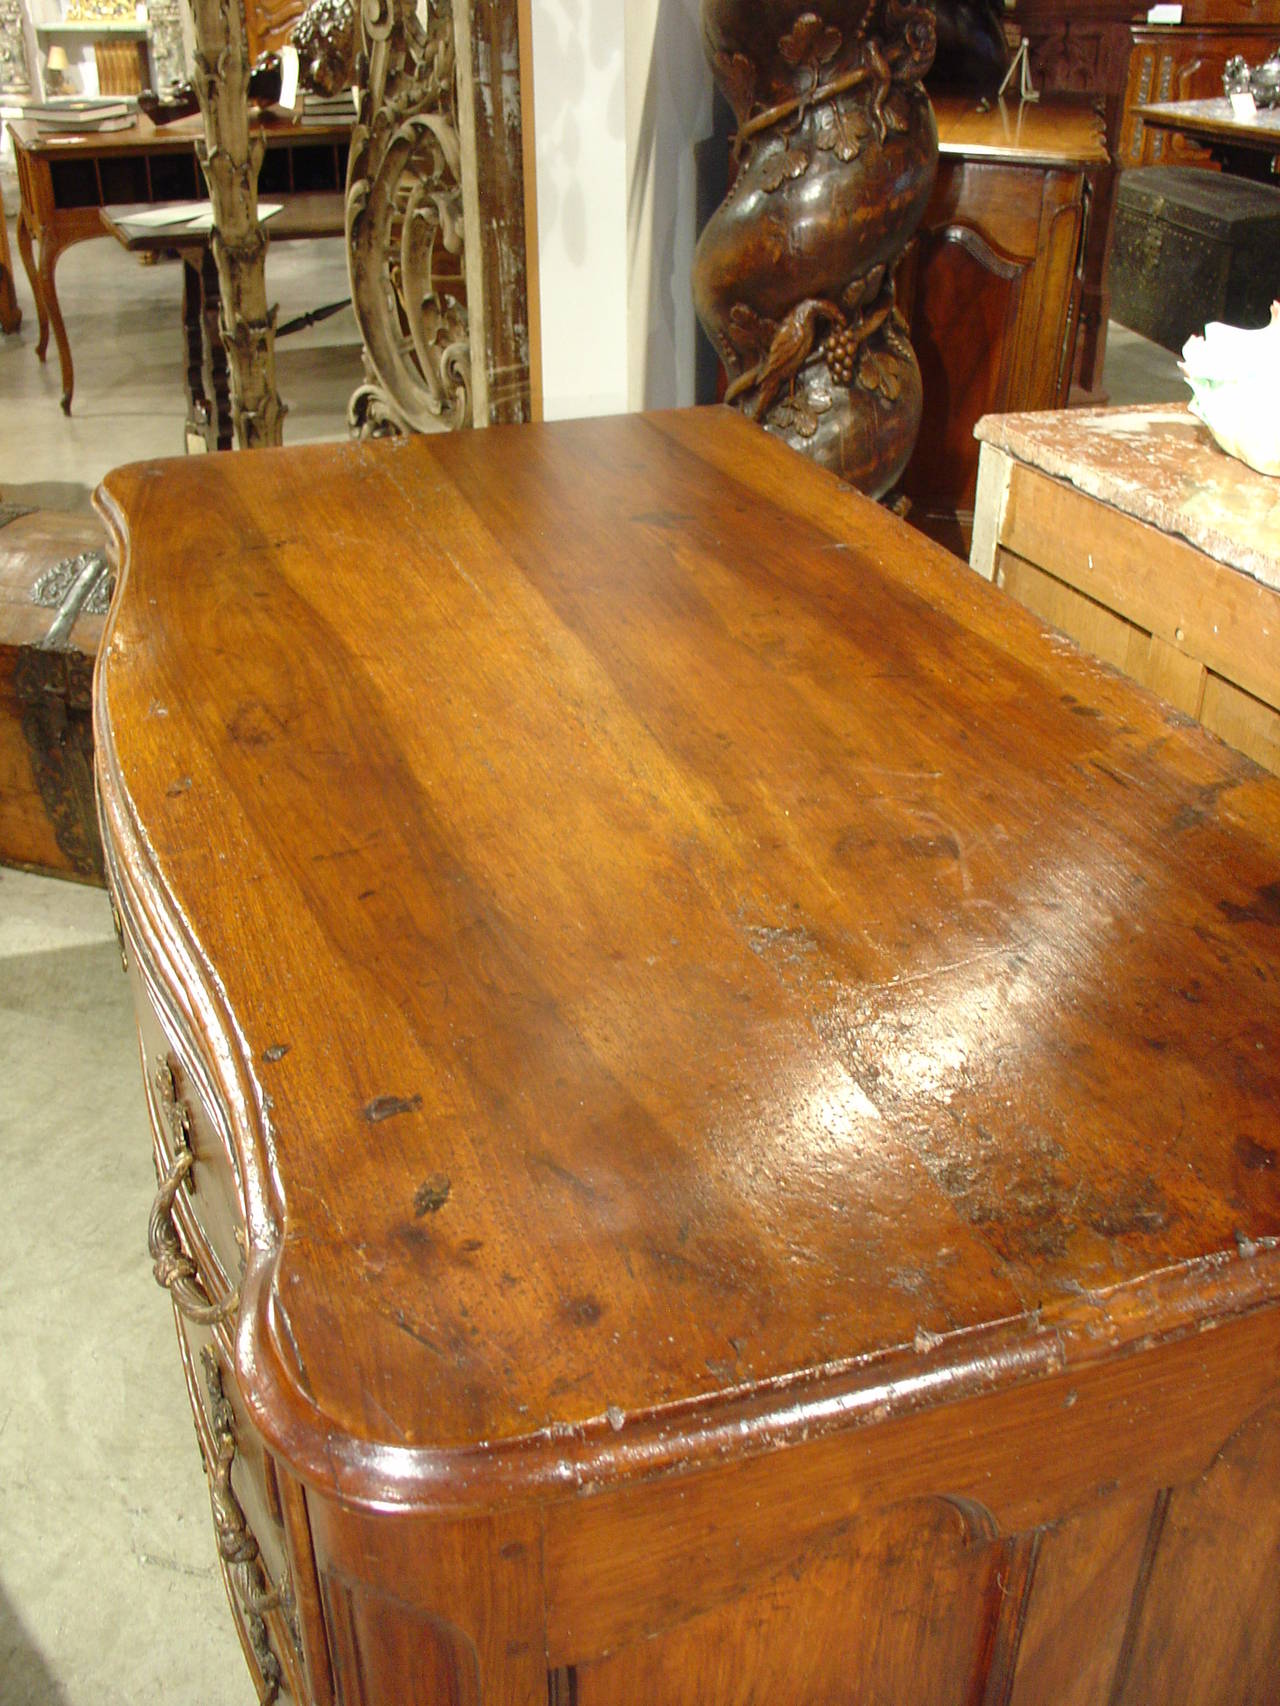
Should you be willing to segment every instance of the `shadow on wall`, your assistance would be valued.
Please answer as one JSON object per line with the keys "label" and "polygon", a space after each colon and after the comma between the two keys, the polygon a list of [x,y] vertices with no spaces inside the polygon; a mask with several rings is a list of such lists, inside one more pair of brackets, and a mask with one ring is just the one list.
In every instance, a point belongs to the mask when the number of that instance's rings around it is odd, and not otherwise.
{"label": "shadow on wall", "polygon": [[628,0],[628,4],[654,14],[653,39],[628,186],[628,274],[632,288],[645,290],[643,406],[653,408],[705,400],[695,382],[695,342],[702,337],[693,311],[690,275],[697,234],[725,192],[728,148],[712,135],[713,80],[702,47],[699,0]]}
{"label": "shadow on wall", "polygon": [[[540,112],[538,218],[543,239],[557,228],[564,255],[575,268],[585,266],[588,258],[588,206],[583,184],[584,156],[590,153],[595,138],[583,134],[583,112],[603,116],[605,137],[621,142],[625,133],[625,88],[621,47],[609,8],[592,4],[587,0],[540,0],[537,79],[554,93],[555,114],[548,125],[546,108]],[[594,95],[589,105],[586,99],[589,86]]]}

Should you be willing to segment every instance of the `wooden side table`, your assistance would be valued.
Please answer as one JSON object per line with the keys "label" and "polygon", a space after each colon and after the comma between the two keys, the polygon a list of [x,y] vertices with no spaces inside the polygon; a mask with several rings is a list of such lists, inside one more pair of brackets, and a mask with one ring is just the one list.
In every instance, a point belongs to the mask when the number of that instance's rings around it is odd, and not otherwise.
{"label": "wooden side table", "polygon": [[[227,363],[219,326],[220,293],[209,231],[190,232],[172,227],[137,228],[129,221],[150,204],[104,208],[101,215],[104,228],[131,253],[152,255],[177,254],[183,267],[181,321],[185,358],[184,379],[187,402],[186,443],[187,450],[230,449],[233,443],[233,428],[229,404]],[[271,243],[341,235],[344,228],[344,197],[338,193],[318,191],[291,195],[265,225]]]}
{"label": "wooden side table", "polygon": [[1185,407],[1154,404],[1150,407],[988,417],[977,426],[982,451],[971,565],[1094,654],[1128,674],[1268,768],[1280,772],[1280,481],[1255,472],[1216,447],[1206,429]]}
{"label": "wooden side table", "polygon": [[[197,199],[206,193],[194,146],[203,129],[198,118],[159,127],[140,117],[134,126],[116,132],[67,136],[44,133],[32,122],[10,123],[21,194],[17,231],[18,246],[36,303],[40,333],[35,354],[44,361],[51,329],[59,356],[63,412],[70,414],[75,367],[56,291],[55,270],[60,253],[75,243],[106,236],[99,210],[112,204]],[[258,189],[264,199],[300,191],[339,191],[344,185],[350,124],[305,127],[263,120],[266,149]]]}
{"label": "wooden side table", "polygon": [[159,1186],[148,1227],[156,1276],[171,1289],[227,1586],[260,1697],[316,1706],[770,1706],[957,1706],[1209,1706],[1272,1699],[1280,1663],[1280,985],[1280,783],[1062,640],[939,548],[726,409],[174,460],[117,471],[101,494],[123,568],[95,680],[96,765],[107,863],[137,1008]]}

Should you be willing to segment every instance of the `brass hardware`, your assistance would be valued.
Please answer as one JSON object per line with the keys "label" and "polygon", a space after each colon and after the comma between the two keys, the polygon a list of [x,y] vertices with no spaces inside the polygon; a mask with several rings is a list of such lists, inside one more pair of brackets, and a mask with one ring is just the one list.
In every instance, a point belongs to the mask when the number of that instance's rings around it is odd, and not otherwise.
{"label": "brass hardware", "polygon": [[114,932],[117,942],[121,962],[122,970],[127,973],[128,969],[128,961],[127,952],[121,917],[113,894],[108,891],[108,899]]}
{"label": "brass hardware", "polygon": [[195,1158],[189,1144],[190,1120],[188,1112],[177,1097],[172,1068],[163,1062],[154,1075],[160,1102],[169,1124],[175,1151],[174,1159],[161,1180],[149,1215],[148,1246],[157,1283],[168,1290],[180,1312],[196,1325],[211,1326],[234,1316],[239,1304],[239,1290],[235,1288],[220,1302],[211,1301],[200,1280],[196,1265],[183,1250],[172,1215],[174,1199],[185,1180],[189,1185]]}
{"label": "brass hardware", "polygon": [[287,1618],[292,1608],[292,1594],[271,1587],[262,1565],[259,1548],[231,1483],[231,1472],[235,1457],[234,1415],[223,1389],[220,1370],[214,1353],[206,1346],[201,1350],[217,1454],[209,1470],[210,1495],[219,1553],[227,1567],[229,1578],[242,1603],[251,1647],[268,1692],[263,1698],[263,1706],[276,1700],[284,1676],[271,1644],[264,1618],[268,1612],[282,1610]]}

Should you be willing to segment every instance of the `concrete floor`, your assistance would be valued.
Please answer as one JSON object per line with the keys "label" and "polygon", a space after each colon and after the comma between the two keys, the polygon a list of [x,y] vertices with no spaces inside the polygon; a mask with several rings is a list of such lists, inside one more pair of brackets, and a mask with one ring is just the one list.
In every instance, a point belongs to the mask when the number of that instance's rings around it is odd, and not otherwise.
{"label": "concrete floor", "polygon": [[[0,870],[0,1230],[5,1252],[0,1269],[0,1703],[10,1706],[250,1706],[252,1692],[217,1576],[207,1500],[166,1305],[154,1286],[145,1249],[146,1215],[154,1187],[131,1013],[102,891]],[[17,335],[0,339],[0,496],[64,508],[85,507],[96,480],[118,463],[180,452],[184,417],[176,265],[142,268],[108,239],[68,250],[59,266],[60,293],[77,369],[73,416],[60,414],[56,356],[43,368],[34,358],[35,324],[25,277],[18,277],[25,322]],[[345,406],[361,372],[353,321],[349,311],[280,346],[277,380],[290,409],[287,441],[345,436]],[[285,317],[347,294],[340,244],[284,245],[269,261],[269,283]],[[1116,327],[1108,350],[1108,390],[1117,404],[1185,396],[1172,356]]]}

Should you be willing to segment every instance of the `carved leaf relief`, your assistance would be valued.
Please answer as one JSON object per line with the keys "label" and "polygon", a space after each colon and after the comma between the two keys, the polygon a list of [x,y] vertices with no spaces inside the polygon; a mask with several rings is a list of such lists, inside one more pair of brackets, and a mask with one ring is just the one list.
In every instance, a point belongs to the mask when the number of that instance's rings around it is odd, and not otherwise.
{"label": "carved leaf relief", "polygon": [[788,149],[784,147],[770,154],[762,166],[760,179],[762,187],[769,192],[776,191],[783,183],[803,176],[810,164],[810,157],[806,154]]}
{"label": "carved leaf relief", "polygon": [[779,40],[779,51],[788,64],[798,68],[807,66],[813,74],[816,82],[820,67],[830,62],[839,51],[843,40],[842,32],[833,26],[824,26],[816,13],[808,12],[796,19],[791,29]]}

